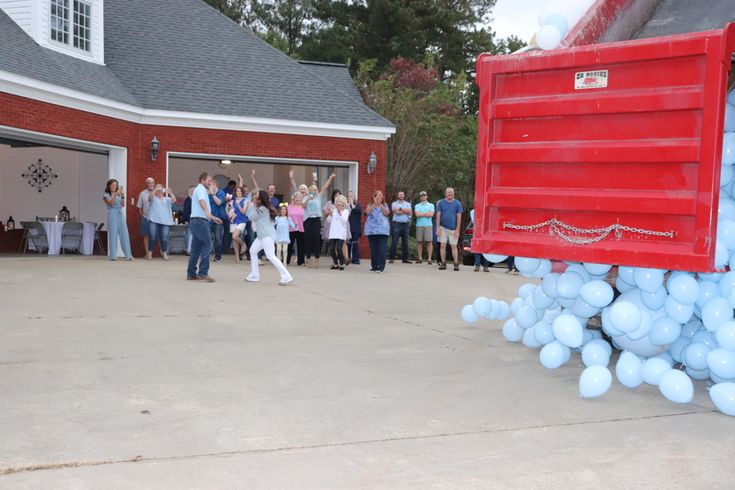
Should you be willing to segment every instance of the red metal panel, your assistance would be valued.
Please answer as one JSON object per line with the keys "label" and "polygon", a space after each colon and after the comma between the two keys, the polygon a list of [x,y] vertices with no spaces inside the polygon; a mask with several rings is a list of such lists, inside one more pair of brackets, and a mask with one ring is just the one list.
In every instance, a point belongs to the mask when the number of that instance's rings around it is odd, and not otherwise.
{"label": "red metal panel", "polygon": [[[735,45],[735,23],[723,30],[506,56],[480,56],[477,67],[480,101],[473,251],[488,253],[697,271],[713,271],[727,78]],[[589,238],[601,234],[564,230],[564,225],[585,230],[604,228],[615,224],[625,227],[592,244],[573,243],[576,238]],[[532,230],[517,228],[552,221],[557,222],[556,233],[551,225]],[[586,72],[606,72],[606,78],[598,73],[585,77]]]}

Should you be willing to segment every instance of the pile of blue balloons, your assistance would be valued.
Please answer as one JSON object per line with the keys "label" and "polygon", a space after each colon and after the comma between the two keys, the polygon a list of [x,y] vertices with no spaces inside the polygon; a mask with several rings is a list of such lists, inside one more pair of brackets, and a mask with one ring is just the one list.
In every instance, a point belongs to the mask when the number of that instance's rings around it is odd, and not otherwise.
{"label": "pile of blue balloons", "polygon": [[[572,351],[579,352],[585,368],[579,379],[580,397],[591,398],[601,396],[610,389],[613,379],[610,364],[614,348],[621,351],[614,368],[616,378],[624,386],[634,388],[644,383],[657,387],[663,396],[675,403],[690,403],[694,394],[694,380],[711,382],[709,397],[720,412],[735,417],[735,167],[735,90],[728,97],[723,145],[720,198],[715,264],[719,268],[733,267],[729,272],[699,273],[619,266],[613,282],[612,265],[568,262],[563,273],[552,272],[551,260],[516,256],[515,265],[524,277],[542,279],[540,284],[526,283],[518,289],[518,296],[510,304],[483,297],[464,307],[461,314],[463,320],[471,324],[479,319],[505,320],[502,330],[505,339],[539,350],[539,362],[548,369],[557,369],[571,359]],[[505,256],[486,254],[486,259],[494,263],[505,261]],[[602,329],[588,326],[592,317],[599,317]]]}

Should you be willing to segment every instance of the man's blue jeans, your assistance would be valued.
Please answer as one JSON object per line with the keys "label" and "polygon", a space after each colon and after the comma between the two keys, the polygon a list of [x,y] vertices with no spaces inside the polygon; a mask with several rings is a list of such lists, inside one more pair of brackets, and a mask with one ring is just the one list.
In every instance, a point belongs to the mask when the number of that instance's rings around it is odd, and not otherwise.
{"label": "man's blue jeans", "polygon": [[408,245],[409,237],[409,223],[396,222],[392,222],[392,234],[390,252],[389,256],[390,260],[394,259],[396,255],[398,238],[400,238],[402,243],[402,260],[407,261],[409,258],[409,249]]}
{"label": "man's blue jeans", "polygon": [[[201,218],[191,218],[189,225],[192,237],[192,243],[190,255],[188,263],[187,273],[187,277],[204,276],[208,275],[209,263],[209,257],[212,250],[211,232],[208,220]],[[198,273],[197,270],[197,263],[198,265]]]}
{"label": "man's blue jeans", "polygon": [[214,236],[214,251],[215,259],[217,260],[221,259],[223,248],[223,236],[224,228],[223,224],[218,224],[214,222],[210,222],[211,233],[212,232]]}

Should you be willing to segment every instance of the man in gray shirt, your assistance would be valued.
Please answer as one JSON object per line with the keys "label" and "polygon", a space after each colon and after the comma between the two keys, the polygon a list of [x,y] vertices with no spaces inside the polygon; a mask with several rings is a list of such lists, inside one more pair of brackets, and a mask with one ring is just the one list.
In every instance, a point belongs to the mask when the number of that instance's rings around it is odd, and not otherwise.
{"label": "man in gray shirt", "polygon": [[147,252],[149,243],[150,232],[148,219],[150,210],[150,204],[149,195],[155,188],[155,180],[151,177],[147,177],[146,182],[147,188],[140,192],[138,197],[137,206],[140,216],[140,224],[139,233],[143,238],[144,248]]}

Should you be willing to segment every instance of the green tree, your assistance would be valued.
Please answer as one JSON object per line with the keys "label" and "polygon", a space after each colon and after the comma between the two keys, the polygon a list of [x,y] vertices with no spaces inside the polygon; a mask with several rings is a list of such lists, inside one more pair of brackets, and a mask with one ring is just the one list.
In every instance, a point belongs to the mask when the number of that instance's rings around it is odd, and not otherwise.
{"label": "green tree", "polygon": [[204,0],[206,3],[215,8],[239,24],[247,23],[247,0]]}
{"label": "green tree", "polygon": [[427,67],[409,60],[398,58],[390,63],[389,69],[379,77],[373,74],[378,62],[374,60],[361,64],[358,70],[358,82],[366,87],[364,91],[366,102],[375,110],[395,123],[397,127],[396,134],[388,141],[388,171],[387,192],[390,197],[399,189],[405,190],[411,199],[420,190],[426,190],[436,199],[447,186],[454,186],[467,205],[471,205],[474,182],[474,165],[477,121],[475,117],[466,115],[462,109],[462,94],[466,85],[466,76],[462,72],[448,80],[440,81],[437,67]]}

